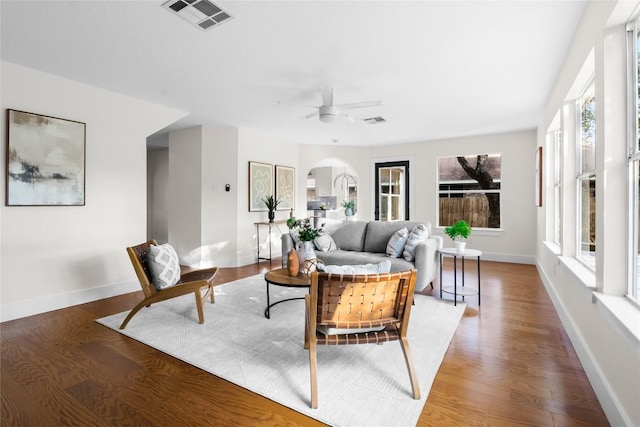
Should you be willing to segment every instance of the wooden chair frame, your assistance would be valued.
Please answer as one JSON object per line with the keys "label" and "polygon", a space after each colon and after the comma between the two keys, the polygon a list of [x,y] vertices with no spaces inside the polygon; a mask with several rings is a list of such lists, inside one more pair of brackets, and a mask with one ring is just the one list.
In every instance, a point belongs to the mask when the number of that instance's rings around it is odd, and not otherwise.
{"label": "wooden chair frame", "polygon": [[[158,245],[154,239],[149,241],[132,247],[127,247],[127,252],[135,270],[144,294],[146,297],[133,308],[121,324],[120,329],[124,329],[133,316],[141,309],[146,306],[147,307],[154,303],[191,293],[195,295],[197,311],[200,324],[204,323],[203,302],[209,295],[211,303],[215,303],[213,287],[213,279],[217,271],[217,267],[192,271],[182,274],[177,284],[173,286],[159,291],[155,289],[152,283],[147,266],[146,259],[148,250],[151,245]],[[206,287],[207,289],[203,297],[201,294],[201,289]]]}
{"label": "wooden chair frame", "polygon": [[[311,405],[314,409],[318,407],[317,384],[317,368],[316,345],[345,345],[375,343],[380,344],[390,341],[400,341],[409,375],[414,399],[420,399],[421,395],[408,340],[406,336],[417,274],[416,269],[406,272],[370,275],[346,275],[314,272],[311,276],[310,294],[306,296],[305,307],[305,341],[304,348],[309,350],[311,390]],[[374,332],[328,335],[318,331],[318,326],[345,329],[354,329],[384,327],[381,332]]]}

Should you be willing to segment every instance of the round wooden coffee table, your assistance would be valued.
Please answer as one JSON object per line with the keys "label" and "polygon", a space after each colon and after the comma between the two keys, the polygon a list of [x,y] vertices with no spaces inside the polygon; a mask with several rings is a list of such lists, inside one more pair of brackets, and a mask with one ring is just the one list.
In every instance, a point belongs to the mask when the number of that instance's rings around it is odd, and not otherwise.
{"label": "round wooden coffee table", "polygon": [[300,297],[284,299],[270,304],[269,284],[278,286],[282,286],[296,288],[310,288],[310,277],[301,273],[294,277],[289,276],[286,268],[279,269],[270,271],[265,274],[265,278],[267,290],[267,306],[264,313],[266,318],[270,318],[270,308],[285,301],[303,299],[306,297]]}

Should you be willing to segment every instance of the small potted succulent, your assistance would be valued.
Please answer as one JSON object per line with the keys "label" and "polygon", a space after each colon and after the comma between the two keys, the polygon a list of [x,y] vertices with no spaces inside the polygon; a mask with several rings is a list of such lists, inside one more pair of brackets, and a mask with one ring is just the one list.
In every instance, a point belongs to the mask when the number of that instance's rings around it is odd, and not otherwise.
{"label": "small potted succulent", "polygon": [[454,224],[445,228],[445,233],[454,241],[456,248],[457,252],[464,252],[466,244],[466,240],[471,232],[471,228],[465,220],[459,220]]}
{"label": "small potted succulent", "polygon": [[268,214],[269,222],[273,224],[275,217],[275,211],[277,207],[282,201],[281,199],[277,199],[272,195],[268,195],[270,196],[265,197],[262,199],[264,203],[268,210]]}

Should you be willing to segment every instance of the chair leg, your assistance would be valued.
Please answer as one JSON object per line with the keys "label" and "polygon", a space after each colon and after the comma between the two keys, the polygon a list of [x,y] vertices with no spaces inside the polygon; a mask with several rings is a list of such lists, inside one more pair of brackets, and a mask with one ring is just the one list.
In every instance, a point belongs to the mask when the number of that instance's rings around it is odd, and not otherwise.
{"label": "chair leg", "polygon": [[136,305],[129,313],[124,320],[119,329],[121,330],[125,329],[126,326],[131,319],[138,311],[144,307],[149,307],[151,304],[146,301],[148,300],[145,299]]}
{"label": "chair leg", "polygon": [[213,284],[210,282],[208,286],[209,286],[210,298],[210,302],[213,304],[215,302],[214,291]]}
{"label": "chair leg", "polygon": [[204,321],[203,304],[201,296],[200,289],[196,289],[194,292],[196,300],[196,303],[199,321],[200,325],[204,323]]}
{"label": "chair leg", "polygon": [[311,393],[311,409],[318,409],[317,382],[317,373],[316,346],[316,342],[311,342],[309,346],[310,373]]}
{"label": "chair leg", "polygon": [[410,378],[413,395],[414,399],[420,399],[421,395],[416,373],[413,365],[413,361],[408,339],[404,337],[400,339],[400,343],[402,348],[406,363]]}

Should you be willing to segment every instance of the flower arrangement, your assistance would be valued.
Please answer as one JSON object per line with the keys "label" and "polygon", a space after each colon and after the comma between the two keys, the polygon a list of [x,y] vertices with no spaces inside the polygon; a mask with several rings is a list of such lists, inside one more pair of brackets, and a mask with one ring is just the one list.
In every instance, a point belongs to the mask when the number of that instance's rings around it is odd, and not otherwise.
{"label": "flower arrangement", "polygon": [[454,242],[458,238],[467,239],[471,232],[471,228],[466,221],[460,220],[451,226],[445,227],[445,232]]}
{"label": "flower arrangement", "polygon": [[354,201],[347,199],[349,200],[344,200],[342,203],[342,207],[346,208],[344,209],[349,209],[353,210],[355,208],[355,204]]}

